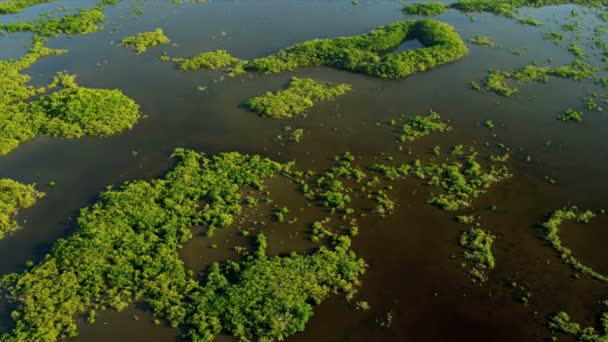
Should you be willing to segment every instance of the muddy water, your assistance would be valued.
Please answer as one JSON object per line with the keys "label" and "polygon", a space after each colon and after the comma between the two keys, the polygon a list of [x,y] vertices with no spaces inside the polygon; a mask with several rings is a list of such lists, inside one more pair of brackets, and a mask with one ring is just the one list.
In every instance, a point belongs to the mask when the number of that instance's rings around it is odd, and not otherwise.
{"label": "muddy water", "polygon": [[[463,264],[457,238],[464,227],[455,222],[450,214],[424,204],[430,190],[411,179],[396,185],[392,197],[398,201],[398,211],[387,218],[365,217],[360,221],[360,234],[354,241],[354,248],[371,265],[364,276],[359,298],[370,303],[371,311],[356,311],[338,297],[320,305],[305,332],[288,339],[294,341],[330,341],[411,340],[532,341],[550,336],[544,325],[548,313],[564,309],[583,324],[591,325],[602,307],[596,302],[608,296],[608,286],[589,279],[574,279],[571,272],[539,236],[537,225],[550,212],[571,203],[597,210],[607,204],[608,143],[604,137],[608,119],[602,112],[587,113],[581,124],[566,124],[554,119],[567,108],[583,109],[580,99],[593,82],[550,79],[548,84],[520,85],[520,93],[508,98],[468,90],[468,82],[481,80],[490,68],[516,68],[536,61],[543,65],[550,57],[555,65],[570,63],[574,58],[565,49],[542,39],[542,33],[558,28],[574,7],[566,6],[521,11],[546,23],[542,29],[519,25],[497,16],[476,14],[475,19],[450,11],[436,18],[452,24],[465,40],[477,34],[491,36],[500,48],[471,46],[470,55],[452,64],[400,80],[383,80],[327,68],[306,68],[293,73],[222,78],[221,73],[202,71],[184,73],[158,59],[162,50],[175,57],[189,56],[202,51],[224,49],[241,58],[255,58],[307,39],[364,33],[380,25],[404,19],[399,1],[364,1],[355,6],[349,1],[308,1],[290,0],[222,1],[178,5],[161,0],[144,2],[142,16],[133,15],[133,2],[125,1],[107,9],[105,30],[82,37],[50,39],[49,46],[70,49],[69,54],[42,59],[28,71],[35,83],[44,84],[59,70],[77,74],[80,85],[103,88],[119,88],[138,102],[147,116],[132,130],[111,138],[86,138],[75,140],[40,138],[27,143],[0,159],[0,176],[37,184],[48,195],[32,208],[18,215],[25,228],[13,236],[0,240],[0,273],[22,271],[26,260],[40,260],[57,239],[71,234],[78,209],[92,202],[105,187],[133,179],[160,177],[171,164],[169,156],[174,147],[187,147],[211,154],[223,151],[256,153],[282,161],[296,160],[300,168],[324,169],[335,154],[350,151],[367,162],[386,152],[404,161],[412,158],[397,149],[395,129],[385,123],[404,114],[414,115],[433,109],[451,121],[455,131],[412,144],[412,155],[430,159],[430,149],[437,144],[445,152],[454,144],[474,145],[482,150],[484,143],[503,143],[513,149],[509,165],[514,179],[492,189],[468,211],[480,215],[482,224],[499,236],[494,248],[497,265],[484,286],[472,283]],[[284,88],[292,75],[331,82],[352,84],[353,92],[311,109],[306,118],[286,120],[262,119],[239,106],[243,101],[266,91]],[[102,312],[94,325],[81,325],[79,341],[172,341],[178,339],[179,331],[154,323],[144,305],[134,305],[122,313]],[[269,185],[276,205],[287,206],[300,219],[294,224],[275,224],[269,217],[271,205],[250,214],[266,216],[266,225],[255,227],[244,222],[238,226],[273,232],[269,239],[272,253],[307,249],[312,245],[303,238],[308,224],[325,216],[319,208],[308,208],[293,186],[278,180]],[[204,231],[195,229],[196,238],[185,246],[181,256],[188,267],[201,272],[209,262],[239,257],[233,246],[247,246],[248,240],[234,227],[216,232],[213,239],[202,238]],[[563,241],[586,263],[608,274],[606,219],[599,218],[587,226],[564,226]],[[140,56],[115,44],[123,37],[161,26],[176,45],[152,48]],[[29,34],[0,36],[0,58],[16,58],[24,53]],[[0,17],[4,21],[27,19],[63,3],[70,10],[83,2],[61,1],[26,10],[19,15]],[[303,140],[299,145],[275,140],[286,125],[305,129]],[[507,285],[515,280],[532,294],[528,306],[518,302],[517,292]],[[10,326],[8,305],[1,305],[2,327]],[[493,132],[477,124],[489,118],[497,124]],[[593,28],[593,14],[579,18]],[[393,317],[389,327],[379,326],[389,313]],[[399,49],[416,48],[416,42],[405,44]],[[203,93],[195,89],[200,85],[209,87]],[[45,186],[51,180],[58,185],[53,188]],[[523,56],[510,53],[521,48]],[[558,181],[551,185],[544,177]]]}

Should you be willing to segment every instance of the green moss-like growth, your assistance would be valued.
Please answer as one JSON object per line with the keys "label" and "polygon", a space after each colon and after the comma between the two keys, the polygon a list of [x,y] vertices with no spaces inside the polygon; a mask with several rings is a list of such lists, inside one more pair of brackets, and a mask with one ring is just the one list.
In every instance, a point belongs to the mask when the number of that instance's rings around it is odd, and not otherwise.
{"label": "green moss-like growth", "polygon": [[164,58],[163,61],[170,61],[178,63],[180,70],[185,71],[202,69],[217,70],[225,70],[234,68],[244,62],[242,60],[232,56],[224,50],[215,50],[217,51],[204,52],[190,58]]}
{"label": "green moss-like growth", "polygon": [[125,38],[121,40],[120,45],[125,47],[129,47],[135,49],[138,54],[143,53],[147,51],[148,47],[167,44],[171,40],[166,36],[161,28],[157,28],[153,31],[140,33],[134,36],[125,37]]}
{"label": "green moss-like growth", "polygon": [[69,35],[86,34],[102,29],[104,20],[103,6],[87,9],[81,9],[75,14],[68,14],[61,18],[56,18],[48,14],[42,14],[39,18],[32,22],[23,22],[4,24],[0,24],[0,30],[8,32],[23,32],[30,31],[42,36],[55,36],[63,34]]}
{"label": "green moss-like growth", "polygon": [[27,8],[38,4],[49,3],[56,0],[6,0],[0,3],[0,14],[11,14],[18,13]]}
{"label": "green moss-like growth", "polygon": [[[249,71],[255,71],[269,73],[291,70],[302,67],[323,65],[385,78],[402,78],[419,71],[425,71],[437,66],[458,60],[468,53],[466,45],[450,25],[432,20],[398,22],[384,26],[363,35],[351,37],[341,37],[333,39],[318,39],[294,45],[267,57],[253,60],[246,64],[245,69]],[[417,39],[426,47],[397,53],[386,53],[408,39]]]}
{"label": "green moss-like growth", "polygon": [[561,239],[559,237],[559,226],[565,221],[571,221],[577,223],[587,223],[596,215],[591,211],[581,211],[576,206],[572,206],[553,212],[548,220],[542,224],[542,233],[544,238],[551,243],[552,246],[559,255],[563,262],[571,266],[574,270],[592,278],[605,282],[608,282],[608,276],[599,273],[582,263],[572,255],[572,251],[568,248],[562,245]]}
{"label": "green moss-like growth", "polygon": [[495,45],[495,43],[489,37],[485,36],[476,35],[476,36],[468,40],[468,42],[469,42],[476,45],[494,47]]}
{"label": "green moss-like growth", "polygon": [[418,3],[405,6],[403,10],[405,14],[415,15],[432,16],[438,15],[443,13],[448,7],[448,5],[438,2],[426,2],[422,3]]}
{"label": "green moss-like growth", "polygon": [[107,308],[121,310],[134,301],[146,301],[158,318],[165,318],[172,327],[179,327],[193,341],[210,341],[218,334],[225,333],[248,339],[271,340],[280,339],[302,330],[312,314],[312,305],[339,291],[352,291],[365,265],[350,249],[350,241],[344,237],[337,237],[330,248],[323,247],[311,254],[270,257],[266,255],[266,239],[258,235],[258,250],[241,263],[229,262],[224,266],[213,264],[203,282],[186,270],[178,254],[179,246],[191,238],[190,226],[228,227],[242,211],[241,191],[247,189],[262,189],[264,179],[279,173],[284,166],[265,158],[227,153],[208,158],[192,151],[180,149],[173,154],[180,160],[164,179],[128,182],[116,190],[111,189],[101,194],[99,202],[81,211],[75,235],[58,241],[47,257],[38,264],[21,273],[5,275],[0,283],[17,308],[11,315],[16,322],[15,328],[2,337],[4,341],[52,341],[77,334],[77,316]]}
{"label": "green moss-like growth", "polygon": [[482,83],[483,88],[487,90],[503,96],[510,96],[518,91],[518,89],[510,85],[505,81],[510,80],[519,84],[534,82],[548,83],[549,76],[578,80],[594,77],[594,69],[582,61],[578,60],[571,64],[558,67],[541,67],[534,65],[528,65],[516,71],[509,71],[491,70],[489,75]]}
{"label": "green moss-like growth", "polygon": [[451,131],[453,128],[446,123],[442,122],[440,114],[431,111],[427,116],[416,116],[413,118],[406,124],[402,128],[402,133],[400,137],[401,142],[412,142],[433,133],[439,133]]}
{"label": "green moss-like growth", "polygon": [[491,249],[493,243],[495,238],[492,234],[487,231],[480,228],[473,227],[463,233],[460,238],[460,244],[465,250],[464,255],[465,259],[474,265],[471,274],[483,281],[486,278],[485,271],[493,269],[495,266],[495,261]]}
{"label": "green moss-like growth", "polygon": [[37,191],[33,185],[28,185],[20,183],[10,179],[0,179],[0,240],[8,233],[20,229],[19,225],[14,219],[14,217],[20,209],[32,207],[38,199],[43,197],[44,193]]}
{"label": "green moss-like growth", "polygon": [[[85,135],[111,135],[132,127],[140,117],[138,105],[118,90],[93,89],[78,86],[74,80],[74,76],[60,74],[46,87],[36,88],[27,84],[31,78],[21,72],[42,57],[64,53],[64,50],[52,50],[45,47],[42,41],[36,41],[27,55],[16,61],[0,61],[0,74],[2,78],[0,84],[0,155],[7,154],[21,143],[42,135],[57,137],[76,138]],[[60,86],[61,90],[49,92]]]}
{"label": "green moss-like growth", "polygon": [[287,89],[273,93],[268,92],[262,96],[257,97],[247,100],[245,103],[249,108],[263,116],[267,116],[277,118],[289,118],[302,113],[314,105],[315,101],[327,101],[344,94],[351,90],[351,86],[346,84],[342,84],[334,86],[330,84],[318,82],[311,79],[301,79],[293,76]]}
{"label": "green moss-like growth", "polygon": [[608,312],[603,313],[600,318],[600,324],[601,328],[597,330],[593,327],[582,328],[580,324],[572,322],[568,314],[564,311],[560,311],[550,317],[548,322],[549,328],[557,332],[568,334],[573,336],[578,342],[587,342],[591,341],[596,342],[608,341]]}

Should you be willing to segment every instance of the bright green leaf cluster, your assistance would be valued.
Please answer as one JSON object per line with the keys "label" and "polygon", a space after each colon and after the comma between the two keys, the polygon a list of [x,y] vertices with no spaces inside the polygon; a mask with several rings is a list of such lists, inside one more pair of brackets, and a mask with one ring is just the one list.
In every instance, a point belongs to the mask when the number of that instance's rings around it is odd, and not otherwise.
{"label": "bright green leaf cluster", "polygon": [[11,14],[18,13],[27,8],[38,4],[48,3],[56,0],[6,0],[0,3],[0,14]]}
{"label": "bright green leaf cluster", "polygon": [[125,47],[129,47],[135,49],[138,54],[143,53],[147,51],[148,47],[167,44],[170,42],[170,39],[166,36],[161,28],[157,28],[153,31],[140,33],[134,36],[125,37],[125,38],[121,40],[120,45]]}
{"label": "bright green leaf cluster", "polygon": [[44,196],[44,193],[37,191],[33,185],[26,185],[10,179],[0,179],[0,240],[8,233],[20,229],[19,225],[14,219],[14,217],[20,208],[28,208],[34,205],[36,201]]}
{"label": "bright green leaf cluster", "polygon": [[406,124],[402,128],[402,133],[400,137],[401,142],[412,142],[429,135],[433,133],[441,133],[451,131],[453,128],[446,123],[442,122],[440,114],[431,111],[427,116],[416,116],[413,118]]}
{"label": "bright green leaf cluster", "polygon": [[443,13],[448,7],[446,4],[438,2],[426,2],[422,3],[417,3],[405,6],[403,10],[405,14],[416,15],[431,16],[435,16]]}
{"label": "bright green leaf cluster", "polygon": [[284,90],[276,92],[268,92],[264,95],[247,100],[245,103],[249,108],[263,116],[267,116],[277,118],[289,118],[301,114],[314,105],[315,101],[327,101],[344,94],[351,90],[351,86],[346,84],[341,84],[334,86],[330,84],[318,82],[312,79],[301,79],[293,76],[288,88]]}

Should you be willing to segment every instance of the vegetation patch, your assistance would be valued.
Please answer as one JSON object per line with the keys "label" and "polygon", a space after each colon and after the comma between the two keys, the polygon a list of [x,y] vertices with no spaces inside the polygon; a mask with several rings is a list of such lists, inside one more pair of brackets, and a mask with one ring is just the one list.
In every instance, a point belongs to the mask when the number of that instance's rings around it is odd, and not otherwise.
{"label": "vegetation patch", "polygon": [[417,3],[405,6],[403,10],[405,14],[414,15],[433,16],[441,14],[448,8],[448,5],[438,2],[425,2],[423,3]]}
{"label": "vegetation patch", "polygon": [[495,43],[490,38],[486,36],[477,35],[474,37],[469,39],[468,42],[469,42],[476,45],[494,47],[495,45]]}
{"label": "vegetation patch", "polygon": [[572,251],[568,248],[562,245],[561,239],[559,237],[559,226],[565,221],[569,221],[577,223],[588,223],[596,215],[590,210],[583,211],[575,206],[573,206],[554,211],[547,221],[542,224],[542,233],[544,238],[551,244],[553,248],[559,255],[563,262],[570,266],[576,271],[582,274],[604,282],[608,282],[608,276],[599,273],[587,266],[583,264],[577,259],[573,255]]}
{"label": "vegetation patch", "polygon": [[494,268],[495,266],[495,261],[491,249],[496,236],[483,229],[474,227],[463,233],[460,238],[460,244],[465,250],[464,255],[465,259],[473,264],[473,268],[471,274],[482,281],[484,281],[487,277],[485,272]]}
{"label": "vegetation patch", "polygon": [[0,24],[0,31],[10,32],[33,32],[42,36],[55,36],[63,34],[70,35],[79,35],[91,33],[99,30],[103,28],[104,17],[103,10],[103,5],[89,9],[79,9],[77,13],[73,14],[68,14],[61,18],[57,18],[47,13],[43,14],[34,21]]}
{"label": "vegetation patch", "polygon": [[595,69],[580,60],[577,60],[571,64],[557,67],[541,67],[534,65],[528,65],[516,71],[509,71],[491,70],[489,76],[483,80],[480,86],[487,90],[503,96],[511,96],[519,90],[506,82],[509,80],[518,84],[522,84],[535,81],[536,82],[547,83],[550,76],[569,79],[578,80],[594,77],[594,73]]}
{"label": "vegetation patch", "polygon": [[0,3],[0,14],[11,14],[18,13],[27,8],[34,6],[38,4],[49,3],[56,0],[6,0]]}
{"label": "vegetation patch", "polygon": [[608,5],[607,0],[546,0],[542,1],[526,0],[460,0],[449,5],[450,7],[467,13],[472,12],[487,12],[492,13],[510,18],[515,18],[516,16],[515,12],[518,8],[525,7],[530,7],[537,8],[552,5],[571,4],[575,4],[583,6],[596,7],[604,7]]}
{"label": "vegetation patch", "polygon": [[[97,89],[81,87],[75,83],[75,76],[58,74],[49,86],[37,88],[29,85],[30,77],[20,73],[39,59],[46,56],[64,53],[66,51],[49,49],[43,46],[43,41],[37,40],[27,55],[16,61],[0,61],[0,73],[2,80],[0,87],[0,155],[7,154],[21,143],[42,135],[55,137],[76,138],[86,135],[95,135],[102,136],[111,135],[133,127],[140,117],[139,106],[131,99],[118,90]],[[62,89],[53,92],[57,87]]]}
{"label": "vegetation patch", "polygon": [[548,322],[549,328],[555,331],[573,336],[578,342],[595,341],[599,342],[608,340],[608,312],[603,313],[600,318],[600,329],[596,329],[593,327],[582,328],[580,324],[572,322],[568,314],[564,311],[560,311],[550,317]]}
{"label": "vegetation patch", "polygon": [[441,133],[451,131],[453,127],[442,121],[440,114],[431,111],[427,116],[416,116],[413,118],[406,124],[402,128],[402,133],[400,136],[400,141],[404,143],[407,142],[412,142],[429,135],[433,133]]}
{"label": "vegetation patch", "polygon": [[170,61],[178,63],[180,70],[185,71],[202,69],[217,70],[228,70],[236,67],[245,62],[247,62],[230,55],[226,50],[215,50],[217,51],[204,52],[190,58],[171,58],[165,55],[161,56],[161,60],[166,61]]}
{"label": "vegetation patch", "polygon": [[247,100],[245,103],[249,108],[263,116],[278,118],[289,118],[301,114],[314,105],[315,101],[327,101],[344,94],[351,90],[351,86],[346,84],[342,84],[334,86],[330,84],[318,82],[312,79],[301,79],[293,76],[288,88],[284,90],[276,92],[268,92],[264,95]]}
{"label": "vegetation patch", "polygon": [[161,28],[157,28],[153,31],[140,33],[134,36],[125,37],[125,38],[121,40],[120,45],[125,47],[129,47],[135,49],[138,54],[143,53],[147,51],[148,47],[167,44],[171,40],[166,36]]}
{"label": "vegetation patch", "polygon": [[566,122],[566,121],[581,122],[583,121],[583,112],[576,111],[570,108],[565,111],[563,115],[558,117],[559,120]]}
{"label": "vegetation patch", "polygon": [[258,249],[244,261],[212,265],[202,283],[186,269],[177,252],[181,245],[191,238],[190,226],[228,227],[242,211],[241,189],[263,189],[263,180],[277,174],[286,166],[261,157],[229,153],[209,157],[179,148],[174,154],[179,162],[163,179],[125,183],[120,189],[111,189],[101,194],[99,202],[82,210],[77,222],[77,231],[70,237],[58,241],[44,260],[25,271],[4,276],[1,282],[3,290],[17,307],[12,316],[16,323],[14,329],[3,336],[3,340],[52,341],[77,334],[77,316],[109,308],[120,310],[136,300],[148,302],[157,317],[166,319],[172,327],[180,327],[187,337],[195,341],[208,341],[220,333],[229,334],[245,339],[280,340],[303,329],[312,314],[312,306],[319,303],[333,293],[353,291],[365,263],[350,250],[350,239],[336,236],[330,247],[322,247],[309,255],[266,256],[266,240],[262,234],[257,237]]}
{"label": "vegetation patch", "polygon": [[37,191],[34,187],[34,185],[26,185],[10,179],[0,179],[0,240],[8,233],[16,231],[20,229],[19,225],[14,219],[15,216],[20,209],[24,208],[28,208],[34,205],[38,199],[43,197],[44,193]]}

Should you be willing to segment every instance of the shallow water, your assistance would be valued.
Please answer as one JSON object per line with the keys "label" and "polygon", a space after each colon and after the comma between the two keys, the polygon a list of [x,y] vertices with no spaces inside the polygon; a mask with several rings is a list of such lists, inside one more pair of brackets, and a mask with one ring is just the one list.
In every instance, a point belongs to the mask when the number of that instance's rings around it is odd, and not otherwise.
{"label": "shallow water", "polygon": [[[485,285],[473,284],[464,267],[457,238],[464,227],[453,220],[453,215],[425,204],[429,189],[410,179],[399,184],[392,197],[398,199],[398,211],[387,218],[367,217],[360,221],[360,236],[354,239],[354,248],[371,265],[364,276],[359,298],[370,303],[371,311],[356,311],[337,297],[319,306],[305,332],[287,339],[293,341],[447,340],[494,341],[519,341],[538,340],[550,336],[545,321],[547,314],[561,309],[570,313],[574,320],[590,326],[602,308],[597,302],[608,297],[608,286],[592,280],[571,278],[572,272],[539,236],[537,226],[550,212],[571,203],[598,210],[607,204],[608,142],[604,137],[608,119],[602,112],[589,112],[581,124],[562,123],[554,118],[567,108],[582,109],[581,97],[593,82],[550,79],[549,83],[520,85],[520,92],[509,98],[469,90],[468,83],[482,79],[490,68],[516,68],[536,61],[542,65],[550,57],[557,66],[574,60],[565,49],[542,39],[543,32],[554,31],[575,6],[563,6],[521,10],[547,24],[541,28],[527,27],[504,18],[486,14],[474,14],[475,20],[452,10],[434,18],[452,24],[465,40],[479,34],[490,36],[500,48],[471,46],[469,55],[454,63],[400,80],[384,80],[327,68],[309,68],[271,75],[247,75],[231,78],[209,71],[179,72],[175,65],[158,61],[162,50],[178,58],[221,48],[240,58],[255,58],[308,39],[360,34],[381,25],[405,19],[398,1],[365,1],[353,6],[350,1],[306,0],[208,1],[205,5],[156,0],[144,2],[142,16],[132,14],[134,3],[127,1],[107,8],[105,30],[82,37],[50,39],[48,46],[69,49],[69,54],[42,59],[28,70],[34,83],[45,84],[59,70],[77,74],[80,85],[101,88],[118,88],[137,101],[147,116],[130,131],[108,138],[86,138],[75,140],[39,138],[0,158],[0,175],[28,183],[36,182],[48,196],[18,215],[24,229],[0,241],[0,273],[22,271],[26,260],[41,260],[56,240],[71,234],[78,209],[94,201],[105,187],[133,179],[160,177],[171,164],[169,157],[175,147],[186,147],[212,154],[228,150],[259,154],[281,161],[295,160],[301,168],[324,169],[334,155],[348,150],[368,161],[384,152],[405,160],[412,158],[397,149],[394,129],[385,123],[403,114],[416,115],[432,109],[451,121],[455,131],[430,137],[412,145],[413,154],[427,156],[436,144],[446,151],[454,144],[476,145],[503,143],[514,151],[508,165],[515,177],[491,189],[488,194],[475,202],[473,212],[482,216],[481,223],[499,237],[494,247],[497,264]],[[293,74],[328,82],[352,84],[353,92],[314,107],[306,117],[287,120],[262,119],[239,106],[246,98],[284,88]],[[134,306],[121,313],[102,312],[94,325],[81,324],[79,340],[171,341],[178,339],[179,331],[154,323],[144,307]],[[585,228],[565,226],[563,240],[585,262],[601,272],[608,273],[606,219],[597,219]],[[233,226],[212,239],[194,238],[181,253],[187,266],[199,270],[211,261],[238,257],[230,247],[245,243]],[[299,224],[278,226],[269,242],[276,253],[306,249],[310,245],[295,237],[305,235],[306,224],[323,216],[317,209],[304,208]],[[123,37],[156,28],[161,27],[177,46],[154,47],[141,56],[115,44]],[[16,58],[24,53],[30,34],[0,36],[0,58]],[[277,202],[295,209],[304,205],[290,184],[275,184]],[[2,21],[27,19],[62,4],[71,9],[81,2],[64,1],[33,7],[16,16],[0,16]],[[305,129],[303,141],[298,144],[277,142],[275,138],[286,125]],[[517,301],[507,283],[514,281],[525,285],[532,294],[527,307]],[[3,328],[10,326],[7,306],[0,307]],[[477,124],[489,118],[497,124],[493,132]],[[389,311],[393,318],[389,328],[377,324]],[[592,13],[580,19],[593,28]],[[510,53],[513,49],[523,49],[522,57]],[[205,92],[196,91],[198,85],[208,86]],[[53,189],[45,185],[52,180],[58,184]],[[551,185],[544,177],[551,177],[558,182]],[[217,243],[221,248],[209,249],[209,243]],[[416,48],[414,42],[400,48]]]}

